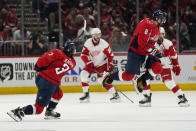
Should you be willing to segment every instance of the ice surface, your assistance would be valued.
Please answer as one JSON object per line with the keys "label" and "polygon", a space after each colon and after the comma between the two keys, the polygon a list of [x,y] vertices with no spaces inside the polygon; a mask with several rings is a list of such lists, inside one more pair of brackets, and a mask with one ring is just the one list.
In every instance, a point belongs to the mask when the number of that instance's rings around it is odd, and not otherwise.
{"label": "ice surface", "polygon": [[40,115],[29,116],[25,116],[22,122],[16,122],[7,115],[6,112],[19,106],[23,106],[34,103],[36,95],[0,95],[0,131],[196,131],[196,92],[194,91],[184,92],[191,105],[190,107],[179,107],[177,104],[177,100],[176,96],[171,93],[173,92],[152,92],[152,107],[138,107],[138,103],[139,97],[135,92],[123,92],[136,103],[133,104],[129,101],[123,96],[121,94],[122,102],[120,103],[110,103],[109,99],[112,94],[106,93],[91,93],[90,96],[90,103],[79,103],[78,99],[82,96],[82,93],[64,93],[64,97],[57,107],[56,111],[61,112],[62,118],[58,120],[44,120],[44,112]]}

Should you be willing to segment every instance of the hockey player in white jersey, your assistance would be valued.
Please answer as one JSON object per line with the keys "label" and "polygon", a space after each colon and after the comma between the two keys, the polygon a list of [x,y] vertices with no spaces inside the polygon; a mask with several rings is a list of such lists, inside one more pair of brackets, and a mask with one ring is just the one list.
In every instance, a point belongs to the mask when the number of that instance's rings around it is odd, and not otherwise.
{"label": "hockey player in white jersey", "polygon": [[[91,33],[92,37],[87,40],[84,44],[83,49],[81,53],[81,58],[83,61],[85,65],[82,71],[80,76],[81,78],[81,82],[83,90],[84,96],[82,96],[79,100],[82,102],[89,102],[89,86],[90,78],[93,73],[96,73],[97,75],[98,81],[101,85],[102,83],[103,78],[103,73],[106,72],[112,72],[114,67],[113,66],[113,57],[114,57],[111,49],[109,45],[105,40],[101,39],[101,30],[98,28],[93,28]],[[110,99],[110,101],[114,102],[112,101],[118,102],[120,101],[120,97],[112,85],[108,85],[106,88],[110,93],[111,91],[112,96]]]}
{"label": "hockey player in white jersey", "polygon": [[[163,39],[161,41],[157,41],[156,46],[156,48],[161,52],[159,52],[162,56],[160,59],[161,63],[163,67],[163,70],[161,74],[162,81],[166,86],[168,88],[177,96],[179,106],[189,106],[188,100],[186,98],[184,93],[180,88],[175,82],[173,78],[173,74],[177,75],[176,76],[180,75],[181,69],[178,61],[178,57],[173,45],[173,43],[169,40],[165,38],[165,31],[163,27],[160,27],[160,34]],[[139,103],[140,106],[151,106],[151,95],[152,95],[150,91],[150,80],[147,80],[146,82],[146,86],[143,87],[143,92],[142,92],[144,97]]]}

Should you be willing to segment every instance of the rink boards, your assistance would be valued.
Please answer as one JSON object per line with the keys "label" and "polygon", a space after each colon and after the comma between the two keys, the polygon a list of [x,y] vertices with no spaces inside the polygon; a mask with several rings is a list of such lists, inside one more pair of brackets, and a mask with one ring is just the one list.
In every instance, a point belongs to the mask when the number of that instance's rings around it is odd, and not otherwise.
{"label": "rink boards", "polygon": [[[0,64],[0,94],[25,94],[36,93],[37,89],[35,85],[35,77],[37,74],[33,69],[38,57],[1,57]],[[179,84],[182,90],[196,90],[196,54],[180,54],[179,57],[179,62],[182,69],[180,76],[176,77],[174,75],[174,78],[177,84]],[[71,71],[66,74],[62,79],[62,85],[61,87],[64,92],[82,92],[80,77],[80,73],[84,65],[79,56],[75,56],[77,63],[76,67]],[[113,62],[115,69],[125,70],[126,58],[126,54],[115,54],[114,60]],[[106,91],[105,89],[101,87],[97,81],[97,78],[95,74],[90,78],[90,91],[93,92],[102,92]],[[151,89],[154,91],[166,91],[168,90],[162,82],[159,76],[157,76],[152,82]],[[134,88],[131,82],[116,82],[115,80],[114,85],[123,91],[134,91]]]}

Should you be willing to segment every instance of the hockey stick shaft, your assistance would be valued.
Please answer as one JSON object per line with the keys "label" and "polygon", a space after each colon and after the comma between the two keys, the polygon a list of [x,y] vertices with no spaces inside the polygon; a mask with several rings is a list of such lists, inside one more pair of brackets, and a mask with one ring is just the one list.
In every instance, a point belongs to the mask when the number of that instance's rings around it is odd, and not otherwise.
{"label": "hockey stick shaft", "polygon": [[133,103],[134,103],[131,99],[120,90],[116,87],[114,86],[115,89],[119,92],[130,101]]}

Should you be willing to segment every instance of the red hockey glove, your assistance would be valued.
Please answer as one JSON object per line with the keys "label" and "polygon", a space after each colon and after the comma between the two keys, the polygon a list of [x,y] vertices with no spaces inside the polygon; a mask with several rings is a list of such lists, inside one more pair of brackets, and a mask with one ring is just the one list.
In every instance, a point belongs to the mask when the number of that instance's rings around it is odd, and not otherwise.
{"label": "red hockey glove", "polygon": [[94,73],[94,68],[95,70],[93,62],[88,62],[86,65],[85,69],[90,73]]}
{"label": "red hockey glove", "polygon": [[112,72],[114,68],[113,64],[111,63],[109,63],[108,66],[107,72]]}
{"label": "red hockey glove", "polygon": [[178,76],[180,74],[181,70],[180,66],[178,65],[172,67],[174,68],[172,69],[175,75]]}

